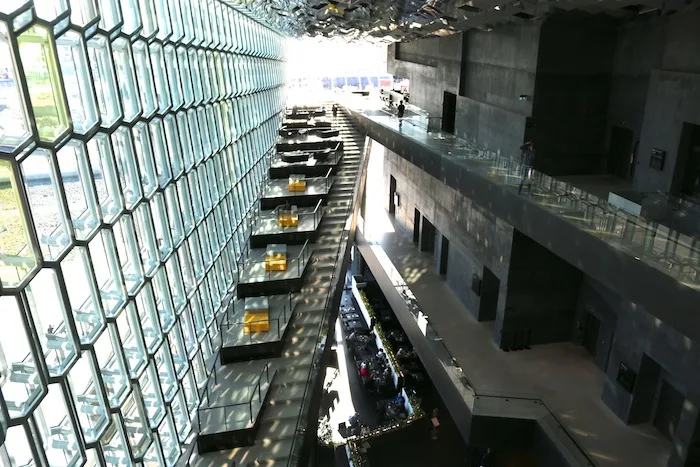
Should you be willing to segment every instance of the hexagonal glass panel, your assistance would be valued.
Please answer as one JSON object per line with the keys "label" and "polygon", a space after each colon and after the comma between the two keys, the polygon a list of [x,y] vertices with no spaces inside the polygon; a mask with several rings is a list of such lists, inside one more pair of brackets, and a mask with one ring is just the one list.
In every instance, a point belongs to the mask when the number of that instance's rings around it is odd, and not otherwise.
{"label": "hexagonal glass panel", "polygon": [[116,165],[112,144],[108,134],[97,133],[87,144],[88,153],[92,172],[92,179],[95,186],[98,201],[104,222],[108,223],[112,223],[124,209],[124,204],[120,189],[120,183],[119,174]]}
{"label": "hexagonal glass panel", "polygon": [[129,467],[134,465],[130,456],[120,414],[116,413],[111,416],[111,423],[100,440],[101,445],[105,461],[108,465],[123,465]]}
{"label": "hexagonal glass panel", "polygon": [[[152,440],[152,432],[148,427],[146,414],[143,405],[143,400],[138,385],[135,385],[131,395],[127,399],[120,411],[124,424],[128,442],[135,458],[143,457]],[[143,385],[148,379],[147,372],[139,382]]]}
{"label": "hexagonal glass panel", "polygon": [[68,378],[78,418],[84,438],[87,443],[92,443],[96,442],[109,425],[109,419],[106,402],[103,397],[99,384],[99,378],[91,352],[83,350],[83,354],[69,373]]}
{"label": "hexagonal glass panel", "polygon": [[125,362],[123,361],[118,338],[117,328],[114,324],[110,324],[108,331],[102,334],[95,344],[94,349],[102,382],[105,388],[110,407],[114,409],[119,408],[129,393],[130,385]]}
{"label": "hexagonal glass panel", "polygon": [[33,340],[28,332],[24,314],[16,298],[11,296],[0,296],[0,307],[3,311],[3,324],[0,328],[0,385],[9,414],[12,419],[22,417],[29,413],[45,390],[43,383],[39,376],[39,370],[32,345]]}
{"label": "hexagonal glass panel", "polygon": [[135,153],[131,133],[128,127],[122,126],[117,129],[112,135],[112,141],[121,190],[125,203],[126,209],[133,209],[143,196],[139,174],[136,162]]}
{"label": "hexagonal glass panel", "polygon": [[147,356],[143,342],[143,338],[136,308],[134,302],[130,301],[127,305],[125,311],[121,313],[117,319],[117,324],[121,345],[125,355],[130,378],[135,379],[139,377],[145,368],[147,361]]}
{"label": "hexagonal glass panel", "polygon": [[64,210],[62,194],[53,155],[45,149],[37,149],[21,162],[21,168],[25,189],[39,242],[44,260],[55,261],[71,245],[71,231],[67,214]]}
{"label": "hexagonal glass panel", "polygon": [[126,302],[127,294],[123,284],[122,274],[118,260],[116,250],[116,243],[112,231],[104,229],[92,239],[88,246],[91,258],[99,293],[106,318],[111,318],[117,315]]}
{"label": "hexagonal glass panel", "polygon": [[138,4],[138,0],[120,0],[120,3],[123,20],[122,32],[128,36],[132,36],[141,30],[141,16]]}
{"label": "hexagonal glass panel", "polygon": [[111,57],[111,51],[109,42],[106,37],[100,35],[96,35],[88,41],[87,45],[94,86],[101,118],[101,126],[104,128],[111,128],[122,116],[122,112],[114,67]]}
{"label": "hexagonal glass panel", "polygon": [[119,32],[123,22],[121,11],[118,0],[98,0],[100,16],[99,26],[101,30],[110,36]]}
{"label": "hexagonal glass panel", "polygon": [[24,209],[20,196],[18,181],[14,171],[14,166],[10,161],[0,160],[0,211],[3,217],[3,224],[0,228],[0,277],[3,287],[14,287],[23,281],[25,277],[37,267],[37,254],[31,240],[28,222],[29,212]]}
{"label": "hexagonal glass panel", "polygon": [[99,226],[101,214],[92,181],[92,174],[88,160],[88,156],[85,144],[78,140],[72,140],[57,152],[58,164],[69,213],[75,235],[78,240],[85,240],[90,237]]}
{"label": "hexagonal glass panel", "polygon": [[97,20],[99,15],[95,1],[96,0],[69,0],[71,10],[70,19],[71,23],[79,27],[85,27],[92,22]]}
{"label": "hexagonal glass panel", "polygon": [[151,68],[151,60],[148,45],[143,41],[138,41],[133,44],[133,57],[138,84],[140,92],[140,98],[144,118],[150,118],[158,109],[157,96]]}
{"label": "hexagonal glass panel", "polygon": [[12,466],[33,467],[40,465],[34,457],[30,443],[25,431],[24,426],[20,425],[9,427],[4,444],[0,448],[0,458],[9,460],[8,465]]}
{"label": "hexagonal glass panel", "polygon": [[99,114],[95,96],[92,91],[94,87],[90,76],[85,45],[81,35],[74,31],[69,30],[56,40],[57,51],[75,134],[85,134],[99,123]]}
{"label": "hexagonal glass panel", "polygon": [[88,345],[94,342],[105,327],[105,320],[96,286],[91,262],[86,247],[74,247],[61,261],[62,276],[68,295],[76,327],[81,344]]}
{"label": "hexagonal glass panel", "polygon": [[70,125],[70,118],[65,97],[63,93],[54,44],[49,30],[43,26],[34,25],[18,36],[19,53],[24,71],[31,104],[39,136],[42,141],[52,142],[67,131]]}
{"label": "hexagonal glass panel", "polygon": [[158,433],[163,454],[166,466],[171,467],[176,463],[178,458],[180,455],[180,446],[178,442],[178,438],[173,419],[170,410],[168,410],[168,414],[158,430]]}
{"label": "hexagonal glass panel", "polygon": [[39,342],[50,377],[61,377],[78,357],[77,338],[74,334],[71,326],[72,318],[65,300],[56,271],[44,268],[31,280],[26,289],[26,296],[31,316],[39,337]]}
{"label": "hexagonal glass panel", "polygon": [[117,75],[119,78],[117,82],[122,105],[123,115],[125,122],[131,122],[141,114],[141,101],[139,95],[139,90],[137,85],[130,42],[121,36],[112,42],[112,54]]}
{"label": "hexagonal glass panel", "polygon": [[78,429],[75,425],[68,409],[66,396],[59,384],[50,384],[48,388],[48,393],[39,406],[33,413],[33,418],[38,429],[39,437],[50,466],[66,467],[81,466],[85,460],[85,456],[78,442]]}
{"label": "hexagonal glass panel", "polygon": [[30,131],[26,109],[24,105],[20,88],[16,73],[15,59],[12,53],[8,35],[8,29],[6,24],[0,21],[0,63],[3,63],[4,69],[1,76],[5,81],[2,97],[3,105],[0,112],[0,152],[10,152],[23,143],[30,135]]}

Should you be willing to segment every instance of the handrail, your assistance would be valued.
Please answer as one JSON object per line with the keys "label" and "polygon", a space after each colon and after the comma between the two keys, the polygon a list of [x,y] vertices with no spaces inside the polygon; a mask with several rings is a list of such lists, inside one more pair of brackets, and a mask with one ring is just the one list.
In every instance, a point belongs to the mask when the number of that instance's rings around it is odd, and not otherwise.
{"label": "handrail", "polygon": [[[309,239],[307,239],[298,254],[293,258],[287,260],[287,269],[289,269],[290,264],[296,262],[297,272],[300,275],[306,263],[306,259],[308,255],[308,251]],[[241,257],[237,262],[237,267],[240,274],[247,266],[258,264],[264,264],[267,260],[264,258],[259,260],[251,259],[248,257],[244,258],[243,251]],[[269,280],[275,271],[265,270],[262,276],[266,276]],[[248,256],[251,249],[247,246],[247,250],[244,250],[246,256]],[[255,277],[261,277],[260,273]]]}
{"label": "handrail", "polygon": [[[224,332],[230,332],[232,328],[246,325],[247,324],[266,321],[267,322],[275,322],[277,325],[277,336],[280,340],[282,336],[281,334],[282,323],[288,323],[290,317],[293,312],[293,303],[292,294],[291,292],[287,294],[288,300],[284,305],[281,314],[275,318],[262,319],[258,321],[247,322],[244,320],[231,321],[231,313],[227,310],[225,318],[220,325],[226,328]],[[253,339],[253,333],[247,333],[249,343],[252,343]],[[235,316],[235,307],[233,313]]]}

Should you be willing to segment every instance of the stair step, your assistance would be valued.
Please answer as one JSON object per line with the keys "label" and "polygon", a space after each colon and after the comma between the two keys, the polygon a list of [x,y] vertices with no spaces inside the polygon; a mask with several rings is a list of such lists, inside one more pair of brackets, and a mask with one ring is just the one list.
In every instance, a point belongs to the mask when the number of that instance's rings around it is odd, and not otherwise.
{"label": "stair step", "polygon": [[302,401],[297,400],[292,402],[291,400],[289,404],[268,405],[264,410],[264,414],[260,421],[264,421],[267,419],[282,419],[294,417],[294,418],[298,417],[301,410]]}
{"label": "stair step", "polygon": [[264,421],[261,424],[257,436],[257,440],[260,440],[263,444],[267,441],[276,441],[284,439],[289,439],[293,438],[297,427],[297,418],[292,419],[279,419]]}

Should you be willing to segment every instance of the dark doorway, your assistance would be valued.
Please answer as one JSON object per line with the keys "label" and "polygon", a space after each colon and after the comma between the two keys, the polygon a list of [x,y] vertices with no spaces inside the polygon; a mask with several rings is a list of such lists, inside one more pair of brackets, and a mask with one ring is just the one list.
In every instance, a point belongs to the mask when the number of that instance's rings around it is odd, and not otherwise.
{"label": "dark doorway", "polygon": [[446,275],[448,263],[449,247],[449,240],[442,234],[441,239],[438,261],[438,267],[437,267],[439,275]]}
{"label": "dark doorway", "polygon": [[421,227],[419,245],[419,250],[433,252],[435,245],[436,230],[434,226],[427,218],[423,216],[421,220]]}
{"label": "dark doorway", "polygon": [[479,306],[478,321],[490,321],[495,320],[497,312],[497,308],[500,285],[500,281],[498,277],[490,271],[490,269],[485,266],[483,268],[481,288],[481,294]]}
{"label": "dark doorway", "polygon": [[395,206],[396,184],[396,179],[392,176],[390,176],[389,199],[389,214],[394,215],[395,215],[396,206]]}
{"label": "dark doorway", "polygon": [[455,94],[446,91],[445,90],[443,100],[442,125],[441,130],[450,133],[455,133],[455,127],[456,109],[457,99]]}
{"label": "dark doorway", "polygon": [[680,418],[681,412],[685,399],[681,393],[667,381],[663,379],[661,384],[653,422],[654,426],[665,436],[671,440]]}
{"label": "dark doorway", "polygon": [[417,244],[419,242],[420,236],[421,213],[420,212],[417,208],[414,208],[414,215],[413,238],[413,243]]}
{"label": "dark doorway", "polygon": [[624,179],[630,178],[632,173],[632,168],[634,161],[633,152],[633,142],[634,134],[631,129],[618,126],[612,126],[611,131],[609,152],[608,161],[608,173]]}
{"label": "dark doorway", "polygon": [[585,311],[583,317],[583,329],[582,344],[592,356],[596,357],[598,340],[600,328],[600,323],[599,319],[588,311]]}
{"label": "dark doorway", "polygon": [[676,170],[681,170],[683,173],[676,176],[681,180],[680,190],[683,195],[695,198],[700,198],[700,126],[688,123],[684,123],[681,136],[681,142],[679,146],[678,159],[681,164],[677,164]]}

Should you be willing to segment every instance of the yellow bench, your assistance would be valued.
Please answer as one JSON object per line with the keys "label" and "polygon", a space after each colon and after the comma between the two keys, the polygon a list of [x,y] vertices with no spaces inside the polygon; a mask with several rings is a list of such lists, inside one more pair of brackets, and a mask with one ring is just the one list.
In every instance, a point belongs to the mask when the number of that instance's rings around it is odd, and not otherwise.
{"label": "yellow bench", "polygon": [[297,206],[291,206],[291,209],[280,208],[278,219],[280,227],[297,227],[299,223],[299,217],[297,209]]}
{"label": "yellow bench", "polygon": [[289,192],[305,192],[307,184],[306,185],[306,180],[304,175],[290,175],[289,179],[288,188]]}
{"label": "yellow bench", "polygon": [[263,332],[267,332],[270,330],[269,309],[269,302],[267,297],[250,297],[245,299],[244,312],[244,333]]}
{"label": "yellow bench", "polygon": [[286,271],[287,267],[287,246],[282,244],[269,244],[267,248],[265,256],[265,271]]}

